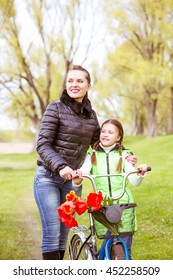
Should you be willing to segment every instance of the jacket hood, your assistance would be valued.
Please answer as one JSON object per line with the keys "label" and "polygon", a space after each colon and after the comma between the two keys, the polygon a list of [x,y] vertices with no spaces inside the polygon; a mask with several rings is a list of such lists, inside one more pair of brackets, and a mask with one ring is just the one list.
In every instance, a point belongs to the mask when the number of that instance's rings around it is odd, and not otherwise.
{"label": "jacket hood", "polygon": [[92,111],[92,109],[90,101],[87,96],[84,96],[82,103],[75,100],[75,99],[70,97],[65,89],[62,94],[60,98],[61,102],[63,103],[72,109],[75,113],[79,115],[79,114],[83,114],[87,116],[90,116]]}

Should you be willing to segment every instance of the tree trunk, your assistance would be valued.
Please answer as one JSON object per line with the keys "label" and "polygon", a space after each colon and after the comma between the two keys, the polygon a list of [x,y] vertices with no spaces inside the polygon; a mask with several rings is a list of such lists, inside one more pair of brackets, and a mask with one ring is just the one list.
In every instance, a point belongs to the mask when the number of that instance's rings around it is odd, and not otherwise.
{"label": "tree trunk", "polygon": [[137,135],[144,135],[144,118],[142,114],[139,114],[138,117],[138,122],[137,131]]}
{"label": "tree trunk", "polygon": [[170,101],[171,105],[171,117],[170,124],[171,122],[170,127],[170,133],[173,133],[173,87],[171,87],[171,103]]}
{"label": "tree trunk", "polygon": [[133,110],[133,115],[132,113],[133,120],[133,124],[132,133],[130,133],[134,136],[138,135],[137,134],[137,130],[138,130],[137,126],[139,125],[137,125],[138,121],[137,123],[138,116],[138,112],[135,104],[134,103]]}
{"label": "tree trunk", "polygon": [[147,93],[147,136],[149,137],[153,137],[157,136],[157,120],[156,111],[157,103],[158,99],[157,98],[153,99],[150,97],[153,96]]}
{"label": "tree trunk", "polygon": [[144,133],[144,129],[145,127],[144,122],[144,118],[142,113],[141,112],[140,108],[137,108],[136,102],[134,99],[133,106],[133,122],[132,135],[136,136],[137,135],[143,135]]}

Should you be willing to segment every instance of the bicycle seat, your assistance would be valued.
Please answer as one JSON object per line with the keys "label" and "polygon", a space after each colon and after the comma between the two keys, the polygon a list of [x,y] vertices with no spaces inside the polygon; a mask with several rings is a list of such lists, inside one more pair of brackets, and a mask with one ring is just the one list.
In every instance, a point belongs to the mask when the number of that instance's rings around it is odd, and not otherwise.
{"label": "bicycle seat", "polygon": [[120,221],[121,219],[123,210],[134,207],[138,206],[137,205],[136,203],[124,203],[120,204],[117,204],[105,206],[103,206],[100,208],[100,212],[102,212],[105,216],[109,222],[114,223],[116,223]]}

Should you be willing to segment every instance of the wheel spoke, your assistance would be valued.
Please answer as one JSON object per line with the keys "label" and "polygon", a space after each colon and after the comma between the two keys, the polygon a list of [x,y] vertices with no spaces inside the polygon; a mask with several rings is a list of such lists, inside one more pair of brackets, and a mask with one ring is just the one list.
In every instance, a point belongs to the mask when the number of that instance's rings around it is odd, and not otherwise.
{"label": "wheel spoke", "polygon": [[[93,259],[92,254],[90,247],[88,243],[85,244],[83,245],[83,242],[80,237],[79,235],[75,234],[72,238],[70,242],[69,253],[71,261],[72,260],[77,260],[75,259],[82,260],[86,260]],[[83,246],[82,248],[82,244]]]}

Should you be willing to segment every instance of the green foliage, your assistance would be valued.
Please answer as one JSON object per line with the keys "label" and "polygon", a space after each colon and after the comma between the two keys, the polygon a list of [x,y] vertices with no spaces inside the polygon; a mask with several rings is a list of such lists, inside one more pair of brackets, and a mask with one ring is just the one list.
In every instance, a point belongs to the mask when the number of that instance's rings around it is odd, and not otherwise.
{"label": "green foliage", "polygon": [[[154,136],[158,133],[168,132],[173,130],[172,125],[169,121],[172,117],[172,99],[171,95],[172,79],[172,57],[172,51],[170,47],[172,44],[172,38],[173,23],[170,19],[172,16],[172,1],[168,1],[164,0],[160,1],[128,1],[128,5],[119,1],[108,0],[104,6],[104,10],[107,15],[108,29],[112,35],[112,41],[115,42],[113,47],[107,54],[107,58],[104,66],[104,70],[106,69],[106,74],[97,84],[97,89],[99,92],[99,97],[106,98],[111,96],[113,101],[115,96],[119,96],[119,101],[123,103],[122,110],[125,117],[132,129],[131,133],[135,135],[144,134],[150,136]],[[163,107],[162,103],[166,104],[167,112]],[[116,38],[119,37],[119,43],[118,45]],[[122,116],[122,112],[118,117]]]}
{"label": "green foliage", "polygon": [[0,9],[2,14],[3,12],[4,16],[9,17],[11,16],[9,15],[15,14],[15,10],[13,8],[14,4],[14,0],[8,1],[4,0],[0,0]]}
{"label": "green foliage", "polygon": [[113,200],[112,202],[111,198],[106,195],[103,200],[102,206],[113,205]]}

